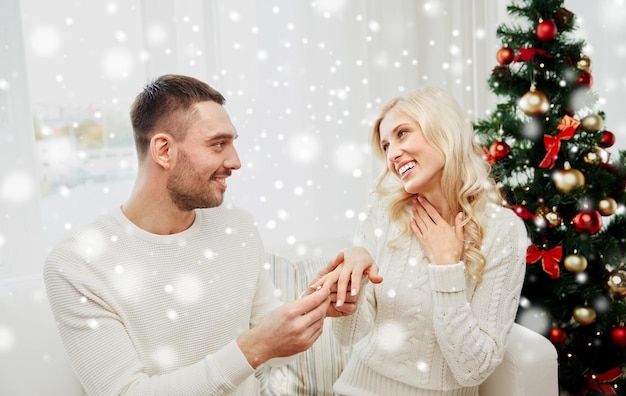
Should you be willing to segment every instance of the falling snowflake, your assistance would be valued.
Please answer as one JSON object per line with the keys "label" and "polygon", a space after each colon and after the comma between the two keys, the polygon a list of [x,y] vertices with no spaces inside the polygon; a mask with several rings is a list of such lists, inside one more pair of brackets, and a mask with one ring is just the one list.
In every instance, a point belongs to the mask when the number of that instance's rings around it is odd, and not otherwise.
{"label": "falling snowflake", "polygon": [[5,352],[9,350],[14,346],[15,342],[15,338],[12,330],[6,326],[0,326],[0,352]]}
{"label": "falling snowflake", "polygon": [[378,339],[378,343],[379,348],[392,352],[398,350],[403,344],[405,339],[406,333],[404,329],[397,323],[393,323],[384,323],[380,326],[379,330]]}
{"label": "falling snowflake", "polygon": [[30,43],[33,53],[37,56],[44,58],[50,57],[56,55],[60,50],[62,46],[62,39],[58,29],[50,26],[40,26],[32,30],[30,39]]}
{"label": "falling snowflake", "polygon": [[19,170],[13,170],[5,173],[0,180],[0,199],[4,199],[11,202],[18,203],[26,201],[33,195],[35,183],[32,178],[27,172]]}

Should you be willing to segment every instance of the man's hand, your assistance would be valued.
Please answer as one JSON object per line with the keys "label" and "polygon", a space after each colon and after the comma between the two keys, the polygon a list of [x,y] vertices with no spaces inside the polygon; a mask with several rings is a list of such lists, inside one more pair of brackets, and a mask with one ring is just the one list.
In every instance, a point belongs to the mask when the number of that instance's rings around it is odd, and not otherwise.
{"label": "man's hand", "polygon": [[309,294],[297,300],[286,303],[266,315],[257,326],[241,335],[237,339],[238,344],[251,366],[256,369],[259,365],[273,358],[290,356],[308,349],[322,333],[324,320],[331,300],[329,288],[322,288],[318,291]]}

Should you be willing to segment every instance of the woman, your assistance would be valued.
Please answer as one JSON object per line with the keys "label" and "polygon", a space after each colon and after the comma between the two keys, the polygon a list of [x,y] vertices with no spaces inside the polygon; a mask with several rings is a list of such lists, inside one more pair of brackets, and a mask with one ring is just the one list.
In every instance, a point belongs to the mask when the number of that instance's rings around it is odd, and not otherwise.
{"label": "woman", "polygon": [[[370,143],[374,152],[387,163],[376,183],[368,207],[368,216],[358,229],[355,246],[340,253],[344,258],[343,264],[325,278],[312,285],[338,280],[337,306],[341,307],[348,282],[352,284],[351,295],[359,295],[357,313],[334,319],[333,329],[340,343],[354,346],[351,358],[333,389],[340,395],[478,395],[478,387],[494,370],[502,360],[508,335],[515,318],[525,270],[525,256],[528,239],[524,223],[509,209],[505,208],[495,182],[489,175],[489,167],[474,139],[473,130],[456,101],[442,90],[434,88],[422,88],[396,98],[386,105],[374,125]],[[360,283],[361,275],[371,269],[370,283]]]}

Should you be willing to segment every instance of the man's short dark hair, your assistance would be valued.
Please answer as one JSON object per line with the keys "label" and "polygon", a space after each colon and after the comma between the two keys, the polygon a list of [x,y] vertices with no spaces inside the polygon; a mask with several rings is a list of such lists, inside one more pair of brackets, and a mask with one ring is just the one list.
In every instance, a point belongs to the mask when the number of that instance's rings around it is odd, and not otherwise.
{"label": "man's short dark hair", "polygon": [[142,92],[137,95],[131,107],[130,114],[136,148],[140,161],[145,157],[153,132],[157,130],[163,130],[169,133],[176,139],[184,139],[187,126],[193,118],[193,107],[196,103],[204,101],[213,101],[223,106],[225,99],[222,94],[207,84],[193,77],[173,74],[166,74],[155,79],[146,85]]}

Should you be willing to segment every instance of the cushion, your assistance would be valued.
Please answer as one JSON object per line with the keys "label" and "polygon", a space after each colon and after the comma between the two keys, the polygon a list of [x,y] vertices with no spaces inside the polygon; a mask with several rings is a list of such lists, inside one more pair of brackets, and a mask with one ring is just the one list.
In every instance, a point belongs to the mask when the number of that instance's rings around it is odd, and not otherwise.
{"label": "cushion", "polygon": [[[272,367],[264,365],[260,377],[264,391],[264,395],[276,396],[280,395],[333,396],[333,384],[340,374],[348,360],[350,348],[341,347],[337,342],[332,334],[332,324],[330,319],[326,319],[322,334],[309,350],[299,354],[287,365]],[[307,289],[309,283],[328,262],[328,258],[308,258],[292,262],[280,256],[272,255],[268,258],[274,282],[281,299],[286,302],[297,299],[302,292]]]}

